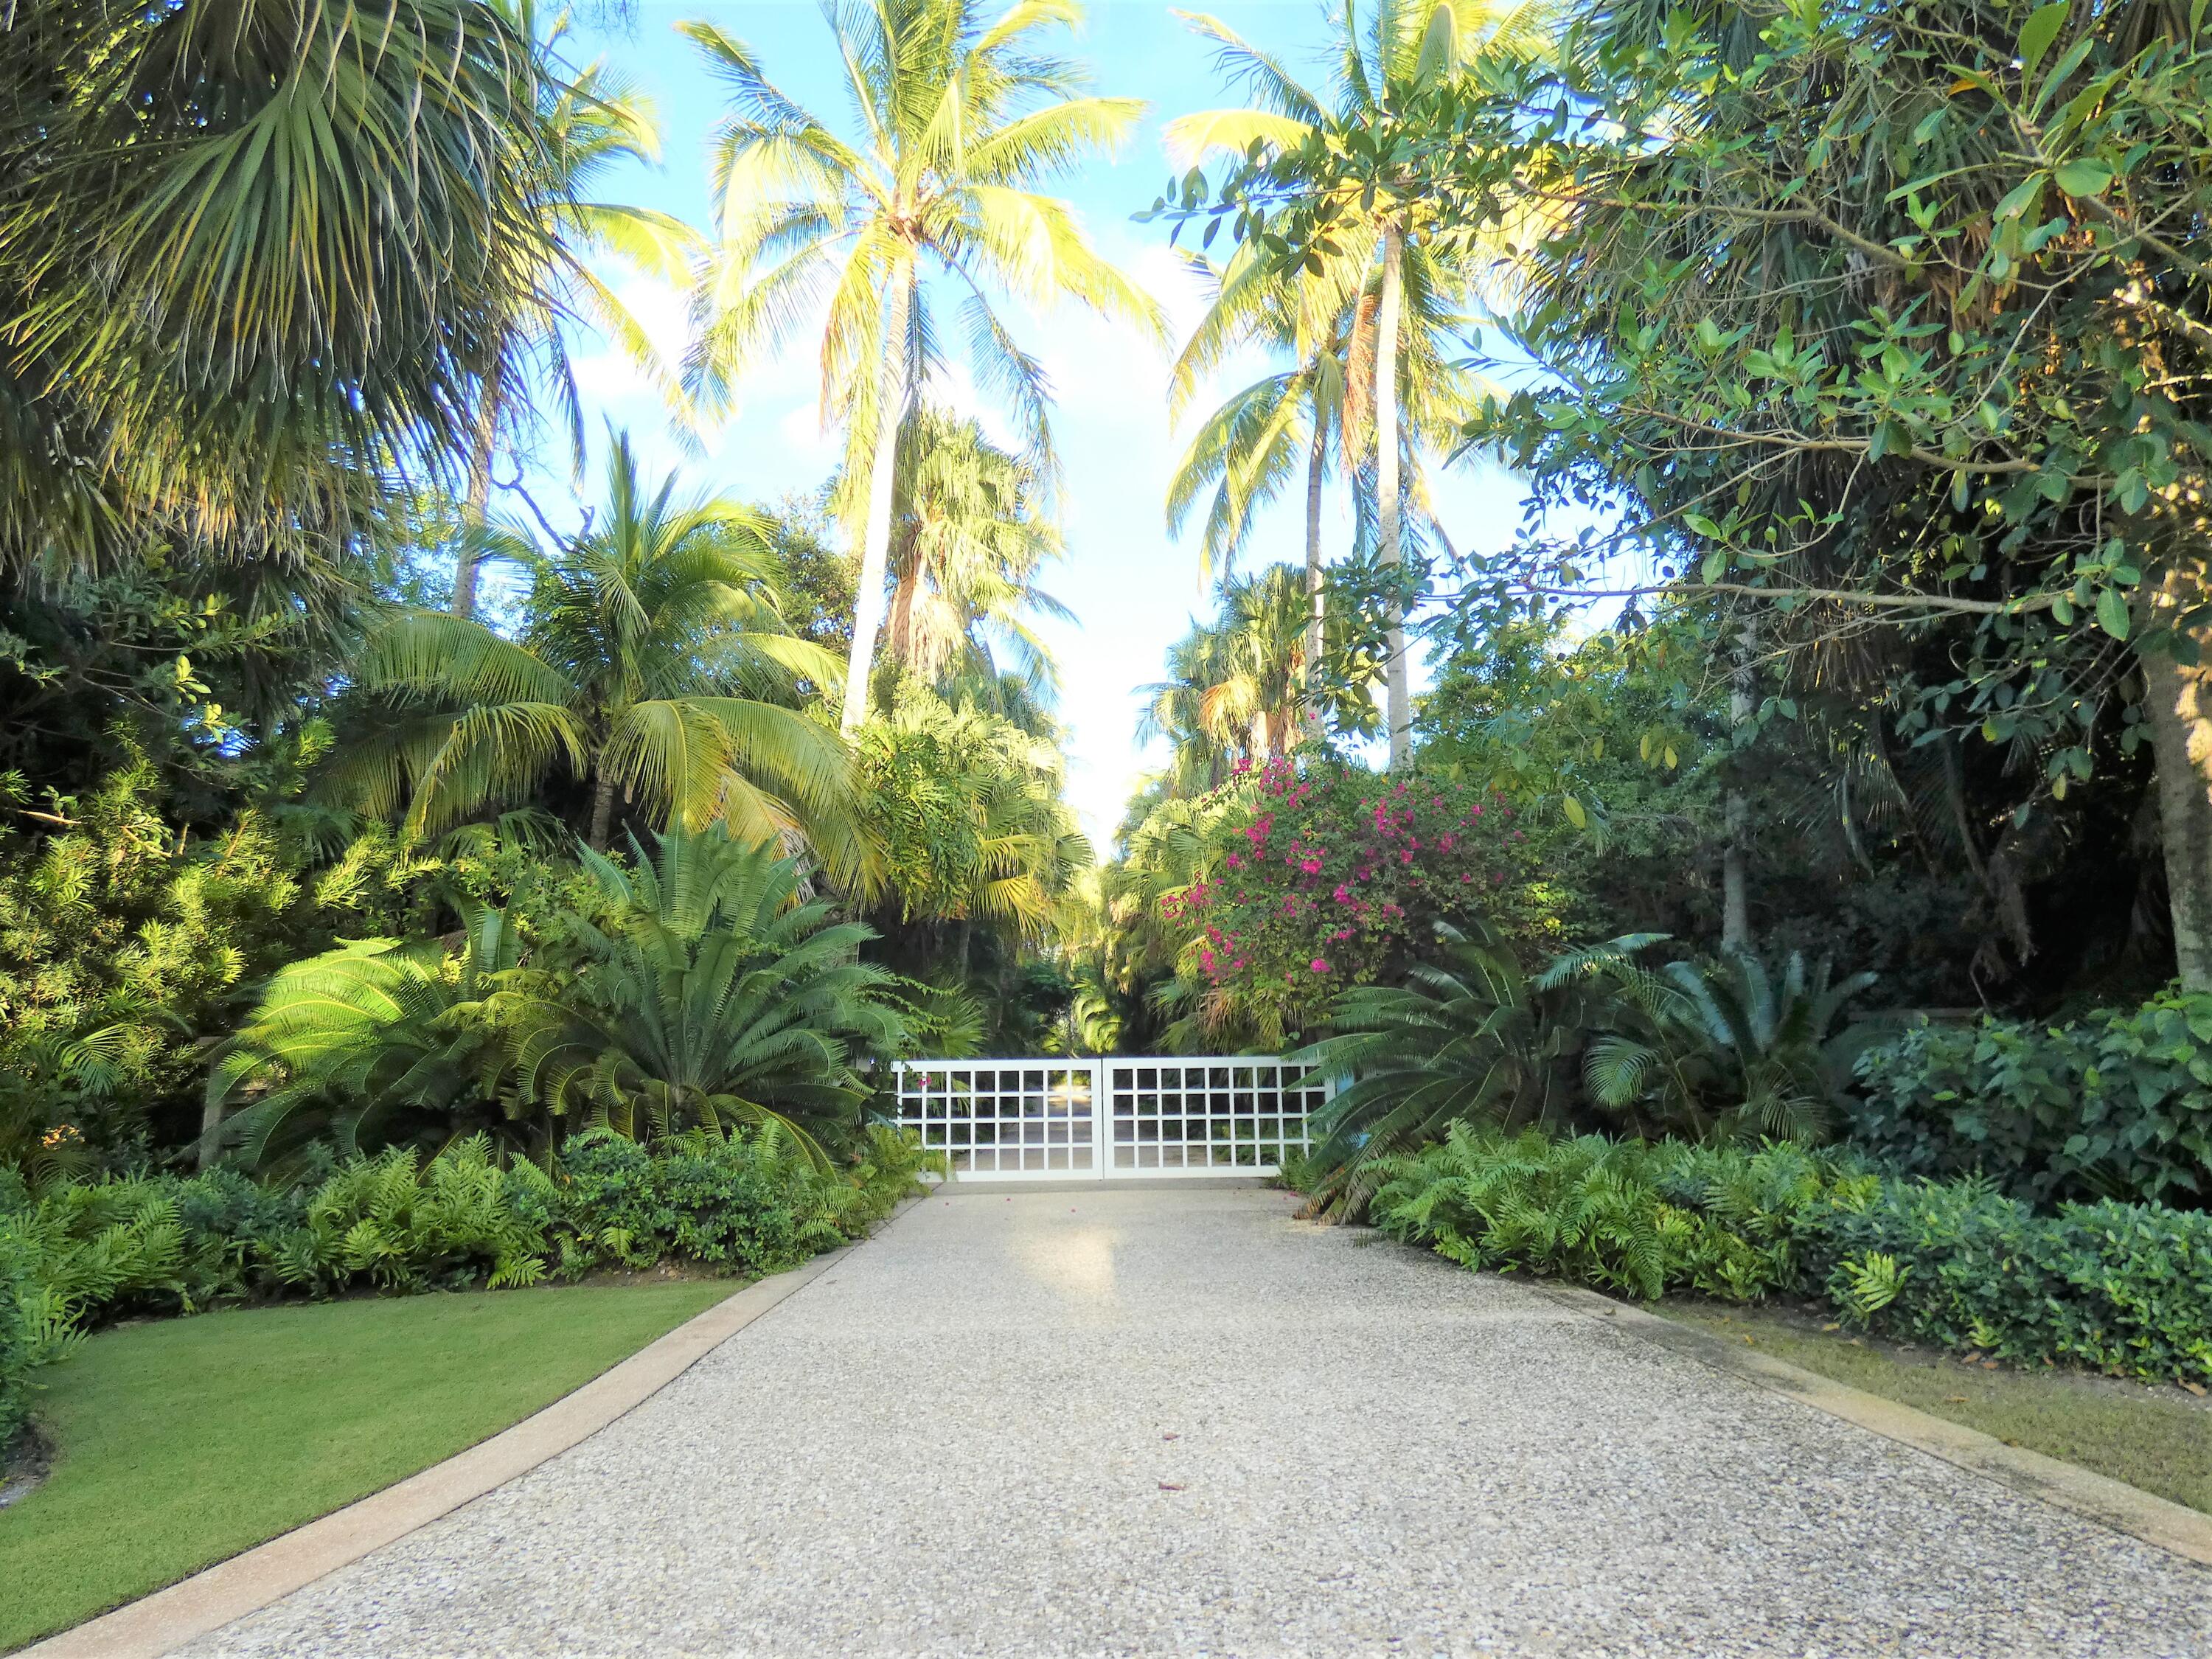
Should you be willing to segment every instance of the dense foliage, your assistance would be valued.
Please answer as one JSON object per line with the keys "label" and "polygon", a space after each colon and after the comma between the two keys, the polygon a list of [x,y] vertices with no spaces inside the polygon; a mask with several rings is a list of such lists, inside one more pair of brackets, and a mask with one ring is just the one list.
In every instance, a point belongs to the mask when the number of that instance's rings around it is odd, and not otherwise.
{"label": "dense foliage", "polygon": [[2212,997],[2170,991],[2138,1010],[2105,1009],[2059,1024],[1985,1018],[1974,1025],[1918,1024],[1860,1057],[1860,1091],[1851,1111],[1850,1133],[1894,1168],[1938,1177],[1978,1172],[2018,1196],[2039,1202],[2109,1197],[2205,1207],[2212,1194]]}
{"label": "dense foliage", "polygon": [[1877,1173],[1854,1153],[1815,1153],[1785,1143],[1755,1151],[1476,1130],[1460,1126],[1438,1144],[1395,1164],[1374,1202],[1377,1223],[1397,1237],[1427,1244],[1467,1266],[1559,1277],[1646,1298],[1678,1290],[1739,1302],[1784,1294],[1820,1301],[1859,1328],[2026,1363],[2058,1364],[2148,1378],[2212,1382],[2212,1214],[2107,1201],[2042,1214],[1972,1180],[1940,1184]]}
{"label": "dense foliage", "polygon": [[428,1161],[410,1147],[326,1164],[320,1175],[295,1184],[264,1185],[227,1168],[194,1176],[149,1176],[52,1183],[35,1191],[0,1172],[0,1441],[21,1420],[34,1368],[63,1357],[89,1328],[122,1315],[188,1313],[242,1301],[337,1295],[358,1287],[400,1291],[487,1285],[494,1288],[666,1263],[750,1276],[781,1270],[864,1231],[909,1190],[924,1157],[888,1129],[872,1132],[851,1162],[824,1169],[777,1129],[722,1135],[693,1131],[653,1150],[605,1133],[580,1137],[546,1165],[495,1162],[483,1137],[463,1140]]}

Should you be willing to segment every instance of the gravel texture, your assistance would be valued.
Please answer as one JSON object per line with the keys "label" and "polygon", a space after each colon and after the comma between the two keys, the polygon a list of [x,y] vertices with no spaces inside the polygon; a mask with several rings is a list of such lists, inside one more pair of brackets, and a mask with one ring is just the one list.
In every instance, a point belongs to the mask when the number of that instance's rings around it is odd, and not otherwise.
{"label": "gravel texture", "polygon": [[457,1512],[185,1650],[191,1655],[1052,1655],[1776,1656],[2212,1655],[2212,1573],[1619,1332],[1511,1281],[1472,1275],[1369,1234],[1293,1222],[1285,1194],[1179,1187],[1117,1191],[1066,1189],[931,1199],[598,1436]]}

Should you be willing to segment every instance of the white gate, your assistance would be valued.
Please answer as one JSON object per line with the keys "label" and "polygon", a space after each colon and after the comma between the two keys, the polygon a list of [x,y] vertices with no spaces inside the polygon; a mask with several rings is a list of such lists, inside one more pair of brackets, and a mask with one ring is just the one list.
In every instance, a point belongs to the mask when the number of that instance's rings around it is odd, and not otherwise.
{"label": "white gate", "polygon": [[1328,1097],[1325,1085],[1290,1088],[1308,1069],[1270,1056],[918,1060],[899,1062],[894,1071],[895,1121],[919,1133],[926,1148],[945,1152],[955,1179],[1032,1179],[1174,1178],[1210,1175],[1270,1176],[1279,1171],[1285,1151],[1303,1152],[1308,1145],[1306,1118]]}

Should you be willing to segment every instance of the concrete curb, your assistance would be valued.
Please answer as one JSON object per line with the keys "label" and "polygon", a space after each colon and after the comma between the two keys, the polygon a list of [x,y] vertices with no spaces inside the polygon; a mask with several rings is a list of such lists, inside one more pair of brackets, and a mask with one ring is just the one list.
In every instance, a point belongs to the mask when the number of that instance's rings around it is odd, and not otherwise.
{"label": "concrete curb", "polygon": [[[20,1650],[20,1659],[155,1659],[271,1603],[453,1511],[580,1443],[652,1396],[714,1348],[822,1275],[864,1240],[858,1240],[736,1291],[563,1397],[486,1440],[397,1483],[137,1600]],[[870,1237],[876,1237],[923,1200],[918,1196],[903,1200]]]}
{"label": "concrete curb", "polygon": [[1534,1282],[1531,1286],[1552,1299],[1636,1336],[2004,1485],[2013,1490],[2199,1564],[2212,1565],[2212,1516],[2076,1466],[2003,1443],[1981,1432],[1817,1375],[1769,1355],[1581,1287]]}

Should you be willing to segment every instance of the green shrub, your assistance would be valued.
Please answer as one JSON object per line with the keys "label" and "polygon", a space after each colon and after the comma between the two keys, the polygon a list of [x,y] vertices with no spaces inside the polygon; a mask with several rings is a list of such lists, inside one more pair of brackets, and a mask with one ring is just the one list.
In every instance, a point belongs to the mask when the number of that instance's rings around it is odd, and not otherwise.
{"label": "green shrub", "polygon": [[2063,1364],[2144,1377],[2212,1381],[2212,1213],[2107,1200],[2045,1214],[1976,1179],[1942,1183],[1875,1174],[1856,1152],[1773,1145],[1761,1150],[1482,1132],[1461,1125],[1437,1146],[1389,1164],[1370,1213],[1395,1237],[1426,1244],[1466,1266],[1556,1276],[1647,1298],[1675,1290],[1743,1302],[1779,1293],[1820,1302],[1866,1328],[2029,1363]]}
{"label": "green shrub", "polygon": [[2202,1206],[2212,1198],[2212,996],[2168,990],[2139,1010],[2107,1010],[2057,1026],[1987,1018],[1972,1028],[1920,1024],[1861,1056],[1857,1069],[1864,1097],[1854,1109],[1853,1136],[1904,1172],[1937,1177],[1981,1171],[2008,1193],[2039,1203],[2108,1198]]}
{"label": "green shrub", "polygon": [[483,1135],[459,1142],[427,1163],[411,1146],[330,1163],[295,1187],[264,1184],[224,1168],[194,1176],[160,1176],[52,1183],[34,1194],[21,1177],[0,1170],[0,1439],[21,1423],[34,1370],[62,1356],[87,1328],[124,1313],[188,1313],[223,1302],[291,1296],[327,1297],[360,1287],[396,1291],[528,1285],[555,1273],[574,1277],[602,1267],[676,1262],[752,1276],[780,1270],[863,1232],[911,1189],[927,1158],[910,1139],[880,1125],[866,1132],[862,1158],[848,1166],[825,1170],[775,1127],[725,1137],[696,1132],[653,1148],[605,1133],[577,1137],[548,1170],[520,1159],[501,1166]]}

